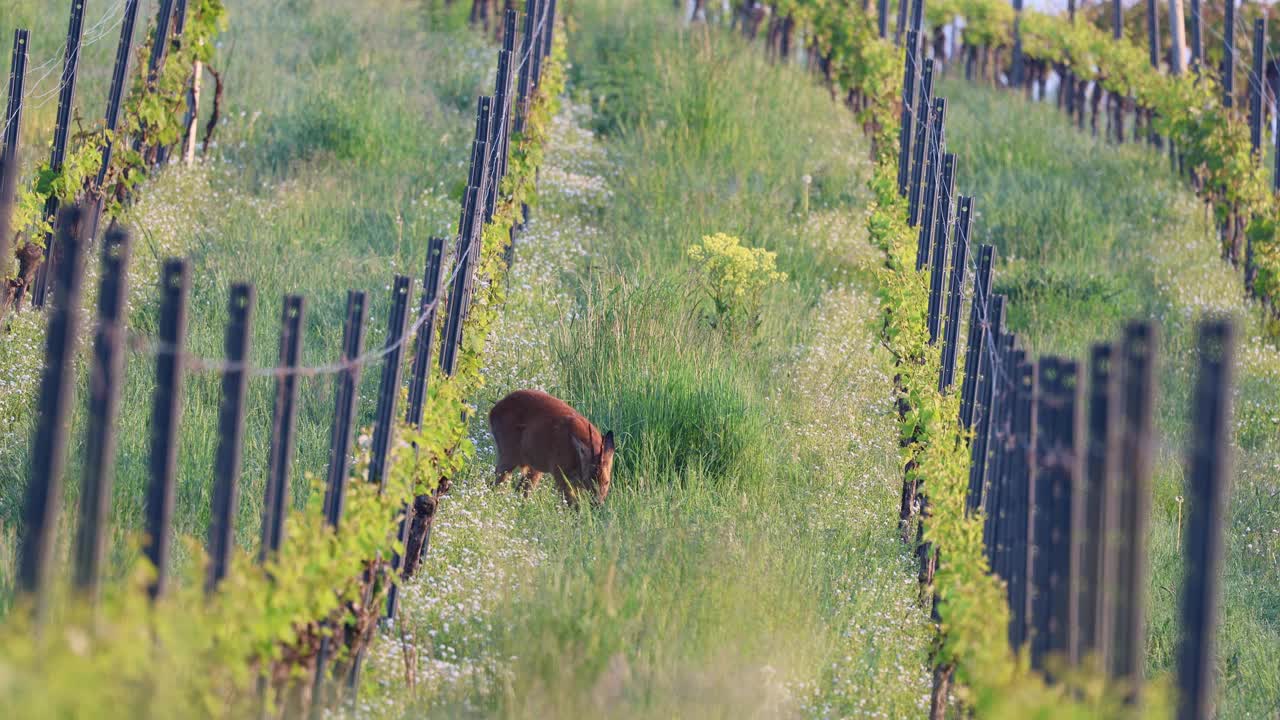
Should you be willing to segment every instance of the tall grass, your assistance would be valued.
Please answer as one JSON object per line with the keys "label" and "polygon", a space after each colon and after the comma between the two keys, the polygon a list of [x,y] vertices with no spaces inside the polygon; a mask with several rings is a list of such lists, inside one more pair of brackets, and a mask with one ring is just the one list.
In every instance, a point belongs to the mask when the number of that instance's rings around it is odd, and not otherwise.
{"label": "tall grass", "polygon": [[[584,314],[560,327],[553,341],[554,360],[560,368],[565,395],[579,400],[580,409],[621,436],[629,451],[619,459],[622,472],[639,485],[666,478],[646,478],[643,473],[660,469],[677,479],[708,478],[736,484],[755,480],[767,458],[768,441],[764,405],[754,384],[742,380],[751,377],[750,357],[737,358],[736,348],[702,322],[694,289],[682,284],[616,290],[608,296],[588,299]],[[721,489],[729,493],[737,489],[731,485]]]}

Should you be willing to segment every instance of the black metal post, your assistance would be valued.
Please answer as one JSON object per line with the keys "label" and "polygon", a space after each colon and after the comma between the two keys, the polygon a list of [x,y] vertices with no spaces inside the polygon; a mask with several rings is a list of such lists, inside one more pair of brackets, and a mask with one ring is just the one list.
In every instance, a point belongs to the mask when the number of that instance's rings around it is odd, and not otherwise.
{"label": "black metal post", "polygon": [[934,218],[930,221],[933,249],[931,259],[931,290],[928,308],[927,323],[931,345],[935,344],[942,332],[942,326],[947,254],[947,241],[951,215],[951,205],[954,192],[956,159],[954,153],[943,154],[942,171],[938,189]]}
{"label": "black metal post", "polygon": [[164,263],[161,279],[161,304],[159,326],[160,351],[156,358],[157,382],[154,394],[151,434],[150,481],[147,498],[147,557],[157,574],[150,588],[152,599],[164,594],[167,583],[175,493],[175,481],[178,447],[178,435],[182,406],[185,342],[187,327],[187,312],[190,287],[190,273],[187,260],[171,259]]}
{"label": "black metal post", "polygon": [[963,291],[966,282],[970,231],[972,216],[972,198],[960,195],[957,204],[957,219],[953,237],[948,288],[942,364],[939,383],[939,391],[946,393],[953,384],[958,353],[958,339]]}
{"label": "black metal post", "polygon": [[391,307],[388,319],[388,330],[384,346],[385,352],[378,395],[368,481],[378,485],[380,490],[385,489],[387,466],[396,415],[395,411],[402,377],[405,338],[408,322],[408,308],[412,290],[412,279],[406,276],[396,275],[393,283]]}
{"label": "black metal post", "polygon": [[1224,540],[1228,517],[1232,461],[1231,452],[1235,330],[1231,321],[1214,320],[1202,324],[1199,330],[1199,368],[1189,441],[1188,465],[1190,514],[1183,552],[1188,561],[1182,603],[1183,632],[1178,659],[1178,720],[1206,720],[1214,716],[1215,652]]}
{"label": "black metal post", "polygon": [[232,285],[228,308],[229,318],[224,341],[225,355],[228,366],[222,378],[222,397],[219,413],[219,440],[216,459],[215,482],[209,530],[208,550],[210,558],[206,578],[206,591],[211,593],[226,574],[229,567],[235,539],[234,534],[241,468],[244,427],[244,405],[248,383],[248,361],[252,328],[252,318],[256,297],[254,286],[246,284]]}
{"label": "black metal post", "polygon": [[926,162],[933,160],[933,155],[928,152],[933,120],[933,82],[934,60],[928,59],[924,61],[918,109],[914,116],[914,136],[912,142],[912,160],[909,177],[908,224],[912,227],[917,227],[922,221],[922,208],[924,193]]}
{"label": "black metal post", "polygon": [[35,595],[36,622],[43,622],[49,610],[49,596],[52,590],[52,563],[63,496],[63,474],[66,458],[66,446],[76,379],[74,364],[83,286],[83,268],[80,260],[84,242],[81,210],[77,207],[69,207],[58,216],[58,234],[66,252],[66,263],[57,276],[56,304],[47,327],[45,358],[31,462],[31,475],[26,489],[19,557],[18,588],[22,593]]}
{"label": "black metal post", "polygon": [[[115,133],[118,128],[128,71],[128,67],[133,47],[134,32],[139,6],[139,0],[126,0],[120,35],[108,98],[108,103],[105,115],[105,127],[108,133]],[[101,165],[90,189],[93,195],[89,233],[90,237],[96,237],[101,215],[105,206],[104,188],[114,149],[114,139],[108,137],[101,145]]]}
{"label": "black metal post", "polygon": [[88,386],[88,422],[75,551],[74,583],[94,604],[97,600],[111,505],[116,451],[116,422],[124,376],[123,318],[128,295],[127,273],[131,249],[130,237],[124,230],[117,228],[107,233],[102,244],[101,275],[91,368]]}
{"label": "black metal post", "polygon": [[983,366],[983,350],[992,329],[988,322],[990,293],[995,249],[990,244],[980,246],[978,264],[974,280],[974,292],[970,304],[970,314],[966,347],[966,354],[961,394],[960,418],[963,429],[972,430],[978,388]]}
{"label": "black metal post", "polygon": [[[70,131],[83,28],[84,6],[85,0],[71,0],[70,18],[64,52],[64,64],[60,82],[60,93],[49,168],[55,173],[61,172],[64,163]],[[37,269],[32,288],[31,302],[34,307],[43,307],[51,265],[57,261],[57,236],[49,232],[45,237],[43,261]],[[56,194],[51,193],[44,207],[45,217],[51,219],[57,216],[60,201]]]}
{"label": "black metal post", "polygon": [[921,221],[918,239],[917,270],[922,270],[930,264],[930,252],[936,205],[938,201],[938,189],[941,179],[941,162],[945,146],[945,128],[946,98],[934,98],[930,130],[925,188],[921,206]]}
{"label": "black metal post", "polygon": [[910,175],[909,171],[913,148],[913,136],[912,131],[917,110],[916,103],[917,65],[919,60],[919,44],[918,35],[913,31],[908,33],[904,62],[904,78],[901,102],[899,141],[898,186],[900,195],[904,197],[908,195]]}
{"label": "black metal post", "polygon": [[268,462],[268,475],[265,488],[259,562],[263,562],[279,549],[284,539],[286,516],[291,500],[290,470],[294,449],[297,396],[299,379],[296,370],[301,361],[305,310],[304,297],[291,295],[285,298],[282,312],[278,368],[281,373],[277,376]]}
{"label": "black metal post", "polygon": [[337,374],[335,396],[335,414],[331,432],[328,471],[324,508],[327,524],[335,529],[339,526],[344,507],[345,489],[351,461],[350,453],[357,407],[358,390],[362,367],[357,361],[363,352],[367,307],[366,296],[363,291],[349,291],[347,297],[341,360],[345,367]]}

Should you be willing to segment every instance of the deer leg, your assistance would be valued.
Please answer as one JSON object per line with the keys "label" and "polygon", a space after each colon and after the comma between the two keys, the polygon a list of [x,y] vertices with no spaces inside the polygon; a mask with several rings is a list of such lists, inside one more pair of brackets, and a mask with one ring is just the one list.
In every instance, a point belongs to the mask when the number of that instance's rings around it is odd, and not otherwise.
{"label": "deer leg", "polygon": [[516,466],[513,464],[499,460],[495,469],[495,478],[491,487],[495,489],[506,483],[510,478]]}
{"label": "deer leg", "polygon": [[525,476],[520,488],[524,497],[528,497],[531,493],[535,491],[544,473],[531,469],[533,468],[525,467]]}

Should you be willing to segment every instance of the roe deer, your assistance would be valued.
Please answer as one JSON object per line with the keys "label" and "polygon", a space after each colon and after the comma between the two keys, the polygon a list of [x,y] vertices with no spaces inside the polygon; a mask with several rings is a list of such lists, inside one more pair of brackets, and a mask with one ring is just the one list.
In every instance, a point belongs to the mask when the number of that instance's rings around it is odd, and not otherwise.
{"label": "roe deer", "polygon": [[613,431],[602,436],[597,428],[568,404],[544,392],[533,390],[519,390],[509,394],[495,405],[488,416],[497,451],[495,487],[504,483],[517,468],[526,474],[522,489],[526,496],[534,490],[544,473],[553,473],[566,502],[572,507],[577,507],[577,491],[582,490],[593,492],[596,503],[602,503],[609,491],[614,450]]}

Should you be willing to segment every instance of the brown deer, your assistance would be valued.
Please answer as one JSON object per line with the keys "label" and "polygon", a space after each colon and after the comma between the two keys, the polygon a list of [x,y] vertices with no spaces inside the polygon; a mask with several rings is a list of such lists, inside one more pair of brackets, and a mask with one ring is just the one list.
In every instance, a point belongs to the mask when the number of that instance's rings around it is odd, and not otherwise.
{"label": "brown deer", "polygon": [[497,451],[495,488],[503,484],[516,469],[522,470],[525,476],[521,489],[526,496],[535,489],[544,473],[553,473],[565,502],[576,508],[578,491],[592,491],[596,503],[603,503],[609,490],[614,452],[614,439],[612,431],[602,436],[595,426],[565,402],[546,393],[534,390],[519,390],[509,394],[495,405],[488,416]]}

